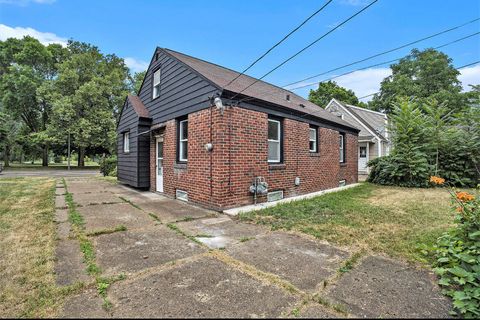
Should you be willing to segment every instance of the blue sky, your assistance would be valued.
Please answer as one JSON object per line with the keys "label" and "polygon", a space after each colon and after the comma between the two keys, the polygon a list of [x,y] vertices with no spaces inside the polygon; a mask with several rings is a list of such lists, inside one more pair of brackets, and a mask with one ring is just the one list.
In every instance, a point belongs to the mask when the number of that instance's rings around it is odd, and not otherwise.
{"label": "blue sky", "polygon": [[[322,5],[325,1],[300,0],[292,1],[283,0],[241,1],[216,0],[204,1],[163,1],[143,0],[139,1],[101,0],[94,1],[54,0],[0,0],[0,40],[10,37],[20,37],[28,33],[44,42],[63,42],[70,38],[91,43],[99,47],[104,53],[114,53],[124,58],[133,71],[145,68],[156,46],[171,48],[236,70],[242,70],[261,54]],[[480,17],[480,0],[380,0],[357,17],[269,76],[265,80],[280,86],[337,67]],[[247,73],[258,77],[369,3],[369,0],[334,0],[330,5]],[[388,66],[369,69],[336,79],[338,83],[356,92],[358,97],[377,91],[379,83],[389,72]],[[452,57],[456,67],[480,60],[480,35],[441,49]],[[479,31],[480,25],[478,21],[460,29],[418,44],[419,48],[434,47]],[[411,48],[404,49],[318,78],[322,80],[334,75],[406,55]],[[461,79],[464,84],[480,84],[480,65],[463,69]],[[308,88],[294,91],[304,96],[308,94]]]}

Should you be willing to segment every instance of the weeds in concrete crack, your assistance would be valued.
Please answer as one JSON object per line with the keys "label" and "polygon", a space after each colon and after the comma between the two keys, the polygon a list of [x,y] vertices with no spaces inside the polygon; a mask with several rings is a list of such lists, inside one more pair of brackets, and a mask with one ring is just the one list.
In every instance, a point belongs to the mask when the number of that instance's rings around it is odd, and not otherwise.
{"label": "weeds in concrete crack", "polygon": [[143,211],[143,209],[131,201],[121,196],[119,196],[120,199],[127,203],[131,205],[135,208]]}
{"label": "weeds in concrete crack", "polygon": [[341,314],[346,316],[348,313],[343,305],[333,303],[329,301],[323,297],[319,295],[314,295],[312,299],[314,301],[328,308],[332,309]]}
{"label": "weeds in concrete crack", "polygon": [[162,224],[161,220],[160,219],[156,214],[152,213],[148,213],[149,216],[157,222],[161,224]]}
{"label": "weeds in concrete crack", "polygon": [[120,232],[127,231],[127,227],[123,225],[120,225],[114,228],[105,229],[97,230],[89,232],[86,233],[87,236],[97,236],[107,234],[111,234],[116,232]]}
{"label": "weeds in concrete crack", "polygon": [[114,283],[126,279],[126,277],[123,273],[119,275],[111,277],[100,277],[100,276],[96,278],[96,285],[97,291],[100,297],[102,298],[103,302],[103,308],[107,311],[111,310],[112,304],[108,299],[107,292],[108,288]]}
{"label": "weeds in concrete crack", "polygon": [[201,242],[193,236],[189,235],[184,232],[174,223],[171,223],[167,224],[167,227],[174,231],[178,234],[183,236],[196,243],[203,246],[203,243]]}
{"label": "weeds in concrete crack", "polygon": [[360,258],[364,255],[364,251],[362,250],[357,252],[356,252],[348,259],[347,259],[339,269],[338,272],[341,273],[345,273],[350,271],[357,263]]}
{"label": "weeds in concrete crack", "polygon": [[243,237],[239,240],[241,243],[256,239],[255,237]]}

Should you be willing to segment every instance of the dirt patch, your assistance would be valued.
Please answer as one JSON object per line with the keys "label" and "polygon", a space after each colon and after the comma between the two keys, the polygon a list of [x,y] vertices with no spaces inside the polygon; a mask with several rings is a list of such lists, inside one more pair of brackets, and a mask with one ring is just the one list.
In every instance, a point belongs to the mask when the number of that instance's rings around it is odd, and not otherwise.
{"label": "dirt patch", "polygon": [[328,297],[334,301],[346,305],[349,311],[357,317],[379,318],[448,318],[451,307],[449,300],[442,295],[438,287],[434,282],[433,274],[423,270],[419,270],[405,264],[381,257],[371,256],[361,262],[359,266],[348,272],[338,281],[333,289],[329,292]]}
{"label": "dirt patch", "polygon": [[105,272],[106,275],[113,275],[125,272],[134,272],[159,265],[174,260],[188,257],[205,252],[205,250],[195,243],[190,241],[164,226],[155,226],[153,227],[136,231],[129,231],[99,236],[95,238],[95,244],[97,260],[100,266]]}
{"label": "dirt patch", "polygon": [[113,285],[109,294],[114,305],[113,312],[114,317],[197,318],[239,318],[278,317],[292,306],[295,301],[295,297],[274,286],[264,284],[212,258],[202,258],[201,260],[190,263],[143,278],[119,283]]}
{"label": "dirt patch", "polygon": [[250,264],[263,271],[275,274],[281,278],[285,279],[302,290],[311,292],[316,290],[323,280],[333,275],[340,266],[344,260],[348,258],[348,253],[332,246],[307,239],[294,235],[280,232],[276,232],[227,248],[227,253],[234,258],[246,263]]}
{"label": "dirt patch", "polygon": [[388,187],[383,187],[377,189],[373,195],[368,198],[368,202],[375,205],[384,205],[393,206],[404,203],[406,199],[413,202],[419,202],[432,203],[441,205],[445,204],[448,206],[449,193],[433,188],[410,188]]}

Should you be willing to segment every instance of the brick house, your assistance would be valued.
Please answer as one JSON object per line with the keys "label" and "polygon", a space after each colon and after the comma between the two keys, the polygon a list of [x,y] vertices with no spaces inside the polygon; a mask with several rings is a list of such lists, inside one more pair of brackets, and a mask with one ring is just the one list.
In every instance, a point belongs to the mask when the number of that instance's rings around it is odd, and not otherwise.
{"label": "brick house", "polygon": [[145,77],[137,96],[128,96],[120,116],[118,127],[118,180],[133,187],[142,188],[218,210],[299,195],[336,187],[357,182],[357,171],[358,129],[329,112],[291,92],[259,80],[248,89],[243,90],[257,79],[243,75],[229,84],[240,73],[169,49],[156,48]]}

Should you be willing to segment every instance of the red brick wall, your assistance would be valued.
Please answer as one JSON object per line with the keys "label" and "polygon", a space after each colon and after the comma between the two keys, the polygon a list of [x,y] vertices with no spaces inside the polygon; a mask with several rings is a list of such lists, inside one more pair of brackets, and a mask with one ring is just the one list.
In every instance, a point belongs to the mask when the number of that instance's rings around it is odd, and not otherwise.
{"label": "red brick wall", "polygon": [[[346,134],[346,163],[341,165],[339,161],[339,144],[337,131],[319,127],[319,152],[315,154],[309,153],[309,124],[288,119],[283,119],[284,137],[284,164],[272,165],[267,164],[267,136],[268,114],[236,107],[225,110],[223,117],[216,109],[203,110],[189,115],[188,165],[184,166],[176,165],[176,121],[172,120],[167,123],[164,133],[164,190],[167,195],[175,196],[175,189],[187,190],[190,201],[213,208],[220,209],[253,203],[253,197],[248,190],[255,176],[261,176],[266,179],[270,191],[283,190],[286,197],[337,187],[340,180],[346,179],[348,184],[357,182],[357,136]],[[151,151],[151,190],[155,191],[155,142],[152,138]],[[209,142],[213,142],[213,152],[206,151],[204,145]],[[301,181],[300,186],[295,186],[294,179],[298,176]],[[266,201],[265,197],[259,197],[259,201]]]}

